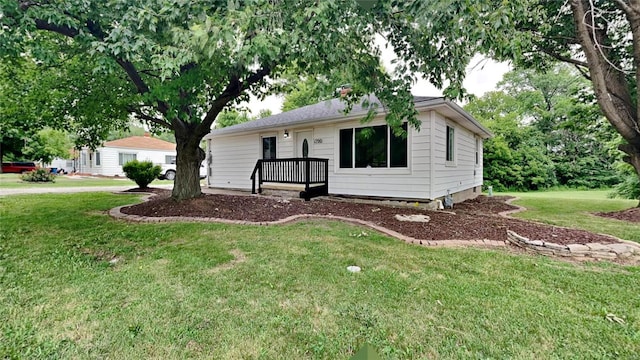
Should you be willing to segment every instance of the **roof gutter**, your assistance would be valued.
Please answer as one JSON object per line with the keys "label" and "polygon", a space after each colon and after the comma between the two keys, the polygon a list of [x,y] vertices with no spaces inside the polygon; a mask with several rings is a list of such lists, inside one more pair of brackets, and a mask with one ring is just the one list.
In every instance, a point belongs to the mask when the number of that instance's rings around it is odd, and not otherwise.
{"label": "roof gutter", "polygon": [[[328,123],[341,121],[354,120],[358,119],[367,114],[367,112],[361,112],[359,113],[351,113],[347,116],[341,117],[337,116],[322,118],[309,119],[292,124],[288,125],[267,125],[256,127],[249,129],[231,129],[225,132],[224,128],[218,129],[220,132],[216,134],[210,133],[203,138],[205,139],[209,139],[214,137],[221,136],[233,135],[241,133],[248,133],[259,132],[265,130],[271,130],[275,128],[293,128],[312,123]],[[387,113],[385,111],[381,113]]]}

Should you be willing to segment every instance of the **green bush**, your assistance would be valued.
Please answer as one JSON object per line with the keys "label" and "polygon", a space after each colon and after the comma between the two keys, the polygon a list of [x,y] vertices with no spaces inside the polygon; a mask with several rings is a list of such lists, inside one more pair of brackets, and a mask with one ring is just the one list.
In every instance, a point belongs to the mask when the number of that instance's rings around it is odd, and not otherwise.
{"label": "green bush", "polygon": [[49,170],[44,168],[39,168],[32,171],[24,173],[20,177],[22,181],[33,182],[55,182],[56,175],[49,172]]}
{"label": "green bush", "polygon": [[132,160],[123,165],[123,170],[126,176],[137,184],[141,188],[145,188],[154,180],[159,176],[162,170],[159,165],[155,165],[149,161],[144,161]]}
{"label": "green bush", "polygon": [[618,198],[633,199],[637,200],[640,199],[640,180],[635,173],[627,173],[622,182],[614,186],[613,191],[609,195],[610,198]]}

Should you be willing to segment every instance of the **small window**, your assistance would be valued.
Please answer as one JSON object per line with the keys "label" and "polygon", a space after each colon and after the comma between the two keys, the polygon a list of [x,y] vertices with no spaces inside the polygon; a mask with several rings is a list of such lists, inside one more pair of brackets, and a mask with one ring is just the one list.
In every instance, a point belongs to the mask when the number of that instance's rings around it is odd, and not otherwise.
{"label": "small window", "polygon": [[276,137],[274,136],[272,137],[263,137],[262,140],[262,149],[263,159],[275,159],[276,157]]}
{"label": "small window", "polygon": [[[392,129],[390,127],[390,167],[408,167],[407,156],[407,137],[397,136],[394,134]],[[403,133],[407,134],[407,123],[402,124]]]}
{"label": "small window", "polygon": [[165,164],[176,164],[176,155],[165,155]]}
{"label": "small window", "polygon": [[479,164],[479,154],[480,144],[480,140],[476,138],[475,147],[475,165],[478,166]]}
{"label": "small window", "polygon": [[119,153],[119,165],[123,165],[130,161],[135,160],[137,159],[137,155],[134,153]]}
{"label": "small window", "polygon": [[352,155],[353,151],[353,129],[341,129],[340,132],[340,168],[353,168],[353,159]]}
{"label": "small window", "polygon": [[455,145],[454,128],[450,126],[446,126],[446,161],[449,162],[454,162],[455,160]]}
{"label": "small window", "polygon": [[96,151],[95,154],[95,164],[96,166],[100,166],[101,164],[101,156],[100,152]]}
{"label": "small window", "polygon": [[88,165],[87,164],[87,154],[84,152],[82,152],[81,155],[81,164],[84,166]]}

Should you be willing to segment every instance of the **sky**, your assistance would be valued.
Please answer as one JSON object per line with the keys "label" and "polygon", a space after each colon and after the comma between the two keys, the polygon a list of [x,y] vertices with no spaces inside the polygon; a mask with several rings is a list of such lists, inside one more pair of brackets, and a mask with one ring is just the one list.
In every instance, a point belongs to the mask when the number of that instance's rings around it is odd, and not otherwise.
{"label": "sky", "polygon": [[[481,96],[485,93],[496,89],[497,83],[502,80],[502,75],[510,70],[510,66],[506,63],[499,63],[481,56],[475,56],[471,61],[467,69],[464,85],[468,92],[477,96]],[[270,96],[261,101],[252,97],[251,101],[247,105],[253,115],[256,115],[261,109],[269,109],[274,114],[280,113],[283,100],[281,96]],[[412,88],[412,94],[418,96],[442,96],[442,91],[438,89],[425,80],[421,79]],[[377,38],[376,45],[382,50],[382,61],[386,69],[391,72],[393,69],[392,60],[396,57],[392,50],[385,47],[382,38]]]}

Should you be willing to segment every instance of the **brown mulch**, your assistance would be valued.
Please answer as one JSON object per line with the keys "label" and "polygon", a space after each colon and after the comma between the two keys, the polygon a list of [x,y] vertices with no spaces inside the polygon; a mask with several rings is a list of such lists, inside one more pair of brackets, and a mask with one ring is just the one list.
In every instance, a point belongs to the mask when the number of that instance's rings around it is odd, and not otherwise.
{"label": "brown mulch", "polygon": [[123,191],[123,192],[140,193],[152,193],[158,195],[165,195],[165,197],[170,195],[170,190],[159,188],[149,187],[145,187],[147,188],[134,188]]}
{"label": "brown mulch", "polygon": [[[423,240],[475,240],[482,239],[504,241],[507,237],[506,230],[508,229],[533,240],[541,240],[560,244],[613,243],[618,242],[613,238],[581,230],[569,229],[503,217],[498,213],[517,208],[506,203],[507,197],[489,197],[483,196],[457,204],[452,212],[422,210],[417,208],[393,207],[380,204],[364,204],[351,201],[340,201],[325,199],[317,199],[307,202],[296,199],[291,200],[261,196],[206,194],[199,198],[178,202],[169,198],[170,192],[163,189],[153,189],[157,195],[149,201],[121,209],[124,214],[154,217],[186,216],[191,217],[208,217],[259,222],[276,221],[293,215],[304,214],[330,215],[354,218],[368,221],[413,238]],[[424,214],[431,218],[427,223],[398,221],[395,214],[406,215]]]}
{"label": "brown mulch", "polygon": [[640,207],[635,207],[637,208],[633,208],[620,211],[612,212],[602,212],[595,213],[593,214],[602,217],[610,218],[625,221],[631,222],[640,223]]}

